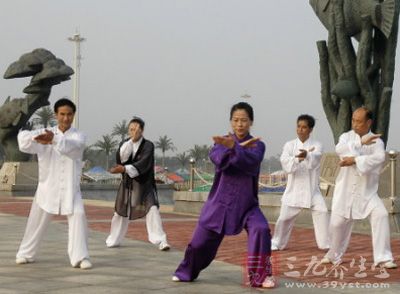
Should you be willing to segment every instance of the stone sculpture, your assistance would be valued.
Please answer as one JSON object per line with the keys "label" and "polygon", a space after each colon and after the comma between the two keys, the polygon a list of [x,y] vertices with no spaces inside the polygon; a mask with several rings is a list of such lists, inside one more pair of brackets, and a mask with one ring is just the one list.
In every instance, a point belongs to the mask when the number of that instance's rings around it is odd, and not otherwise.
{"label": "stone sculpture", "polygon": [[70,76],[74,73],[73,69],[65,64],[63,60],[59,59],[49,51],[45,49],[40,48],[32,51],[21,56],[18,61],[14,62],[9,66],[4,75],[5,79],[32,77],[28,86],[24,88],[23,92],[27,94],[25,98],[20,98],[12,99],[8,97],[5,102],[0,108],[0,142],[5,157],[5,161],[26,161],[29,157],[29,155],[19,152],[17,141],[17,135],[19,130],[27,125],[30,118],[37,109],[50,104],[48,100],[53,86],[70,79]]}
{"label": "stone sculpture", "polygon": [[386,145],[388,137],[390,114],[390,108],[392,96],[395,64],[395,57],[397,42],[400,0],[309,0],[310,4],[318,17],[329,32],[327,41],[323,40],[317,42],[320,66],[321,94],[323,107],[333,133],[335,144],[343,132],[350,130],[352,111],[363,105],[372,110],[375,118],[371,131],[381,134]]}

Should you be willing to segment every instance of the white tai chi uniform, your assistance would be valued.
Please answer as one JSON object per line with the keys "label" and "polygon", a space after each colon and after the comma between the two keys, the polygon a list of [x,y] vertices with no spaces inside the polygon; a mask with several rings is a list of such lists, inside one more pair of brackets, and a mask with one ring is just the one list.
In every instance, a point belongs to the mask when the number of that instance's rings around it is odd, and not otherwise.
{"label": "white tai chi uniform", "polygon": [[[148,238],[151,243],[158,245],[167,244],[167,238],[162,226],[161,218],[158,207],[154,205],[151,207],[146,215],[146,226],[148,234]],[[106,245],[109,247],[115,247],[121,244],[127,232],[129,223],[129,217],[124,217],[119,215],[115,212],[112,219],[110,233],[106,240]],[[143,138],[142,138],[136,142],[129,140],[122,145],[120,149],[120,154],[121,162],[126,162],[132,154],[132,158],[138,150]],[[136,178],[139,174],[138,170],[131,164],[124,165],[127,173],[131,178]]]}
{"label": "white tai chi uniform", "polygon": [[[320,192],[319,185],[320,163],[322,152],[322,145],[317,141],[310,138],[303,143],[298,138],[288,142],[284,145],[282,154],[280,158],[283,170],[288,174],[288,179],[286,188],[282,198],[282,202],[280,214],[275,226],[274,234],[272,240],[272,246],[280,250],[285,249],[288,243],[293,226],[296,218],[303,208],[308,208],[312,210],[312,215],[317,246],[321,249],[325,249],[329,248],[329,234],[328,230],[329,224],[329,214],[324,200]],[[307,157],[302,161],[295,157],[300,153],[300,149],[307,150]]]}
{"label": "white tai chi uniform", "polygon": [[21,131],[18,135],[18,139],[19,149],[23,152],[33,154],[37,154],[38,159],[39,175],[38,185],[32,205],[24,236],[16,256],[18,258],[34,259],[37,253],[42,238],[47,228],[52,215],[66,215],[68,219],[69,238],[68,245],[68,252],[70,260],[72,266],[77,266],[84,259],[89,259],[87,240],[87,223],[80,188],[80,183],[82,167],[82,157],[86,139],[84,135],[76,129],[71,128],[63,133],[57,126],[48,129],[55,134],[52,144],[45,145],[37,143],[34,138],[40,134],[44,133],[44,129],[32,131]]}
{"label": "white tai chi uniform", "polygon": [[[355,157],[355,164],[347,167],[341,167],[336,181],[332,204],[332,212],[330,225],[331,239],[330,249],[326,255],[329,260],[333,262],[339,262],[347,249],[350,239],[354,219],[364,219],[369,217],[372,231],[372,236],[374,264],[393,260],[390,244],[390,231],[387,211],[377,193],[378,189],[380,171],[385,159],[385,153],[384,144],[381,139],[376,139],[376,143],[368,145],[362,145],[360,136],[352,130],[341,135],[336,146],[336,152],[340,158],[347,157]],[[370,132],[364,136],[370,136],[374,134]]]}

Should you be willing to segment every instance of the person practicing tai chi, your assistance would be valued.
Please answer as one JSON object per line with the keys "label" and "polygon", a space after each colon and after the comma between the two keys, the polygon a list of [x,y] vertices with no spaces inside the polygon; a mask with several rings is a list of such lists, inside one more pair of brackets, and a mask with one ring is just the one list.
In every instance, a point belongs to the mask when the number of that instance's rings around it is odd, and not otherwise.
{"label": "person practicing tai chi", "polygon": [[145,123],[140,117],[134,117],[129,124],[129,138],[122,142],[116,154],[117,165],[110,169],[110,173],[121,173],[122,177],[115,204],[115,212],[111,222],[110,234],[106,240],[106,245],[110,248],[120,246],[128,230],[129,221],[146,216],[146,224],[149,241],[154,244],[158,245],[160,251],[170,250],[170,246],[167,242],[167,238],[162,226],[161,217],[159,211],[159,205],[154,175],[154,144],[143,137]]}
{"label": "person practicing tai chi", "polygon": [[250,136],[250,128],[253,123],[253,109],[248,103],[240,102],[232,106],[230,113],[230,122],[234,134],[213,137],[214,145],[209,154],[211,160],[215,166],[216,171],[213,184],[207,200],[201,212],[198,223],[191,241],[188,245],[184,257],[171,280],[178,282],[191,282],[197,278],[201,270],[205,269],[213,260],[225,235],[235,235],[240,233],[244,227],[248,234],[248,274],[250,285],[254,287],[271,288],[275,286],[270,260],[271,248],[270,230],[266,219],[259,208],[258,195],[258,182],[260,167],[265,151],[265,144],[258,138]]}
{"label": "person practicing tai chi", "polygon": [[72,266],[87,269],[92,267],[89,257],[87,241],[88,237],[87,222],[80,189],[80,184],[82,168],[82,159],[86,138],[81,132],[71,126],[76,112],[76,107],[72,101],[62,98],[55,103],[54,108],[57,125],[48,129],[43,129],[31,131],[19,131],[18,138],[19,149],[23,152],[37,155],[39,168],[39,175],[38,186],[32,204],[25,232],[16,257],[16,264],[25,264],[34,262],[41,241],[51,219],[52,215],[66,215],[68,220],[68,252],[70,260]]}
{"label": "person practicing tai chi", "polygon": [[276,223],[274,233],[272,240],[272,250],[282,250],[286,248],[288,243],[293,226],[296,218],[303,208],[311,209],[317,246],[321,249],[329,249],[329,214],[324,200],[321,194],[319,187],[320,163],[322,155],[322,144],[310,137],[315,124],[315,120],[311,115],[304,114],[297,117],[297,138],[288,142],[284,145],[282,154],[280,158],[283,170],[288,174],[288,179],[285,191],[282,197],[282,203],[279,217]]}
{"label": "person practicing tai chi", "polygon": [[382,201],[377,194],[378,189],[380,172],[385,159],[385,148],[379,134],[375,134],[370,131],[373,121],[372,112],[364,106],[354,111],[352,117],[352,130],[342,134],[336,147],[336,152],[340,158],[340,170],[336,180],[332,204],[330,227],[331,238],[330,249],[320,263],[325,264],[329,263],[338,264],[342,262],[342,258],[349,244],[354,220],[369,218],[372,234],[373,260],[375,265],[390,269],[397,267],[392,255],[390,243],[390,233],[388,213]]}

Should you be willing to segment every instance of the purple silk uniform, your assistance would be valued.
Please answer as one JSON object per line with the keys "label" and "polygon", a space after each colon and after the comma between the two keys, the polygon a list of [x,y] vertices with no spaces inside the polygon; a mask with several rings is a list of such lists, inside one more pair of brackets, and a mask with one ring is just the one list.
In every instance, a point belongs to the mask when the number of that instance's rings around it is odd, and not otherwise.
{"label": "purple silk uniform", "polygon": [[254,147],[247,148],[240,146],[241,142],[248,140],[253,137],[249,135],[240,141],[235,137],[235,146],[231,149],[216,143],[210,152],[210,157],[216,168],[215,178],[207,201],[203,207],[199,220],[198,225],[186,250],[184,259],[174,274],[182,281],[191,281],[197,278],[201,270],[207,267],[214,259],[224,235],[235,235],[240,233],[244,227],[248,234],[248,272],[250,284],[255,287],[260,286],[266,277],[271,275],[270,255],[271,251],[271,239],[269,225],[259,207],[258,198],[258,178],[261,164],[265,151],[265,144],[260,141],[256,142]]}

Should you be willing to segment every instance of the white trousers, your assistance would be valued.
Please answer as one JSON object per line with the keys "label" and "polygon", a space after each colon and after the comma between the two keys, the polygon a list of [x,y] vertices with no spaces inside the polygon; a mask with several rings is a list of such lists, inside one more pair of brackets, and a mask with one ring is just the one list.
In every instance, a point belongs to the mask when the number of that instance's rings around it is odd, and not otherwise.
{"label": "white trousers", "polygon": [[[390,243],[390,231],[388,215],[387,211],[382,201],[379,201],[379,204],[374,208],[372,210],[368,217],[370,222],[373,251],[374,264],[377,265],[382,262],[393,261]],[[331,240],[331,244],[330,249],[325,256],[333,262],[339,262],[346,251],[349,244],[354,220],[345,218],[336,214],[332,213],[330,222]],[[360,257],[358,256],[354,258]]]}
{"label": "white trousers", "polygon": [[[86,215],[85,215],[83,203],[81,199],[76,199],[74,205],[73,214],[67,215],[68,223],[68,253],[70,260],[72,266],[77,266],[84,259],[89,259],[88,246],[88,235]],[[25,233],[16,256],[18,258],[34,259],[38,251],[41,241],[52,218],[53,215],[41,209],[34,198],[31,208],[26,227]]]}
{"label": "white trousers", "polygon": [[[167,243],[166,234],[163,229],[159,209],[155,205],[151,207],[146,215],[146,226],[148,234],[148,238],[150,242],[154,244]],[[122,242],[127,232],[129,223],[129,218],[120,216],[115,212],[111,222],[110,233],[106,240],[106,245],[109,247],[119,246]]]}
{"label": "white trousers", "polygon": [[[282,204],[279,217],[275,225],[274,234],[271,243],[275,246],[280,250],[286,249],[297,215],[301,212],[302,208],[298,207],[293,207]],[[329,249],[329,215],[327,211],[323,211],[315,210],[311,208],[312,218],[313,220],[315,237],[318,248],[323,249]]]}

